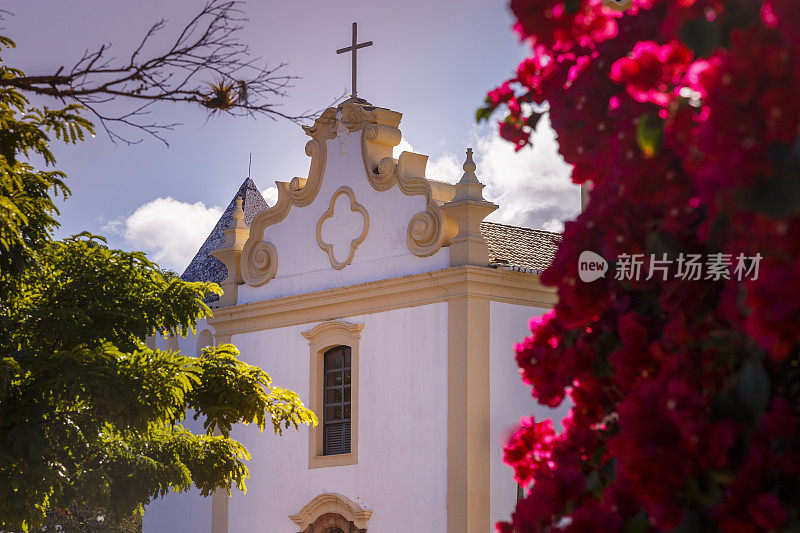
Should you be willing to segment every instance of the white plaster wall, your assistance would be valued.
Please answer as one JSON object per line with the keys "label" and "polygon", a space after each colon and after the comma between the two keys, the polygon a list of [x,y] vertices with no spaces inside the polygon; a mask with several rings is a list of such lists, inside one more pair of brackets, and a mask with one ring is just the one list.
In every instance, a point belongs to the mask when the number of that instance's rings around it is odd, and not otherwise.
{"label": "white plaster wall", "polygon": [[[211,497],[202,497],[198,489],[192,488],[191,490],[181,493],[170,493],[163,497],[155,500],[146,506],[143,518],[143,533],[206,533],[210,531],[211,517]],[[196,434],[204,434],[203,419],[193,420],[191,410],[182,424],[187,429]]]}
{"label": "white plaster wall", "polygon": [[[235,492],[230,504],[230,533],[296,533],[295,525],[287,518],[321,492],[338,492],[375,512],[369,522],[370,530],[389,533],[396,531],[442,531],[446,530],[447,370],[447,303],[441,303],[343,319],[349,322],[365,324],[360,344],[359,465],[308,470],[308,431],[289,429],[279,438],[268,429],[261,435],[253,426],[238,426],[233,433],[252,453],[247,494]],[[519,375],[512,346],[529,334],[528,319],[545,313],[547,309],[490,302],[490,437],[492,442],[490,472],[490,523],[509,518],[517,501],[513,470],[502,462],[502,445],[523,416],[535,415],[536,420],[552,418],[557,428],[567,409],[566,403],[554,411],[536,404]],[[233,336],[232,342],[240,348],[243,359],[270,372],[275,384],[298,392],[307,404],[309,396],[309,347],[301,332],[310,330],[316,323]],[[208,531],[211,517],[211,501],[194,491],[178,495],[169,495],[148,506],[144,519],[144,533]],[[179,338],[180,350],[189,355],[196,354],[195,337]],[[203,427],[187,419],[186,426],[200,433]],[[198,332],[212,328],[202,321],[198,325]],[[165,339],[158,338],[158,348],[165,348]]]}
{"label": "white plaster wall", "polygon": [[207,323],[207,319],[200,319],[196,325],[196,333],[193,335],[188,335],[184,337],[170,338],[165,338],[160,335],[156,335],[155,340],[155,347],[161,350],[174,349],[176,346],[184,355],[191,356],[197,356],[197,340],[199,336],[203,331],[208,330],[211,334],[213,339],[215,332],[214,327]]}
{"label": "white plaster wall", "polygon": [[[230,502],[229,533],[295,533],[297,529],[288,516],[297,512],[318,494],[326,492],[340,493],[374,512],[369,522],[369,530],[384,533],[415,531],[437,532],[446,530],[447,370],[447,303],[429,305],[348,318],[347,322],[364,323],[359,350],[359,437],[357,465],[308,469],[308,430],[287,430],[282,437],[276,437],[268,430],[261,434],[252,426],[236,427],[234,434],[252,453],[251,476],[246,494],[236,492]],[[269,372],[277,385],[295,390],[308,402],[309,376],[309,345],[300,332],[311,330],[311,324],[237,335],[231,341],[240,348],[246,361],[260,366]]]}
{"label": "white plaster wall", "polygon": [[490,303],[490,436],[492,444],[490,471],[490,516],[493,524],[500,520],[509,520],[516,503],[517,487],[513,477],[513,469],[503,462],[503,445],[510,434],[514,432],[521,418],[533,415],[537,421],[547,418],[553,419],[555,427],[559,427],[558,423],[565,415],[568,407],[566,401],[557,409],[549,409],[538,404],[531,396],[529,387],[522,382],[515,359],[514,344],[530,335],[529,318],[547,313],[547,309],[495,302]]}
{"label": "white plaster wall", "polygon": [[[178,494],[171,493],[154,501],[146,507],[143,519],[143,533],[193,533],[210,531],[211,515],[211,497],[201,497],[199,490],[193,489],[187,492]],[[196,356],[196,340],[200,333],[207,330],[214,334],[214,328],[203,319],[197,323],[197,335],[177,338],[179,348],[184,355]],[[181,424],[196,434],[203,434],[205,431],[202,425],[202,419],[193,420],[191,411]],[[156,339],[156,347],[160,349],[169,349],[170,341],[158,335]]]}
{"label": "white plaster wall", "polygon": [[[306,207],[293,206],[284,220],[265,229],[263,239],[275,245],[278,256],[278,266],[275,278],[262,287],[239,286],[238,304],[279,297],[445,268],[449,266],[449,249],[443,248],[429,257],[417,257],[408,250],[406,239],[408,223],[415,214],[425,210],[426,200],[422,195],[405,196],[396,185],[387,191],[379,192],[370,185],[364,169],[361,151],[361,131],[346,134],[341,132],[338,137],[327,141],[327,162],[320,191],[314,201]],[[354,191],[357,202],[365,207],[369,214],[369,227],[367,237],[356,250],[352,263],[340,271],[333,269],[326,253],[319,246],[316,240],[316,225],[321,216],[329,207],[330,200],[337,189],[345,184]],[[350,205],[340,196],[337,200],[337,210]],[[324,234],[333,233],[328,226],[336,223],[330,218],[323,228]],[[363,226],[359,220],[351,238],[357,238]],[[337,260],[342,261],[348,256],[337,252]],[[361,217],[352,212],[351,217]]]}
{"label": "white plaster wall", "polygon": [[146,507],[146,511],[143,520],[143,533],[210,533],[211,515],[211,497],[204,498],[196,488],[185,493],[177,494],[170,493],[166,496],[155,501]]}

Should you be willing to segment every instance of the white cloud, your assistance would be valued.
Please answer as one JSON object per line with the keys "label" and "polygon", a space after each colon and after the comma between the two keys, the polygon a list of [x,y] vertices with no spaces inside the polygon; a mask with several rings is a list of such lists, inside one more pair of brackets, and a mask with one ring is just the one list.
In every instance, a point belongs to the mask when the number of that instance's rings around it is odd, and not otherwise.
{"label": "white cloud", "polygon": [[[574,218],[580,211],[579,188],[570,181],[570,167],[559,154],[555,131],[551,127],[549,118],[546,114],[541,120],[533,137],[533,146],[515,152],[513,145],[499,137],[496,126],[484,125],[473,130],[470,141],[474,151],[478,178],[485,184],[484,197],[501,206],[486,219],[496,222],[555,231],[562,231],[564,221]],[[426,174],[428,178],[456,183],[463,173],[462,166],[465,156],[446,153],[429,159]],[[395,158],[403,151],[414,151],[413,146],[404,138],[395,149]]]}
{"label": "white cloud", "polygon": [[270,207],[274,206],[277,202],[278,196],[278,189],[273,186],[261,191],[261,193],[267,203]]}
{"label": "white cloud", "polygon": [[478,167],[478,175],[486,185],[485,192],[486,198],[498,204],[501,208],[487,218],[493,221],[554,231],[562,231],[564,221],[574,218],[580,211],[580,189],[570,180],[571,166],[565,162],[558,152],[557,135],[550,125],[549,116],[545,115],[541,120],[532,139],[533,146],[515,152],[512,144],[500,138],[495,130],[477,139],[475,150]]}
{"label": "white cloud", "polygon": [[393,157],[398,158],[401,153],[405,151],[414,152],[413,146],[404,138],[402,138],[399,144],[393,148]]}
{"label": "white cloud", "polygon": [[[454,183],[458,180],[463,172],[461,168],[462,163],[459,163],[455,156],[451,154],[444,154],[434,159],[429,157],[426,169],[426,178]],[[393,157],[398,158],[403,151],[415,152],[414,148],[407,139],[403,138],[398,145],[393,148]]]}
{"label": "white cloud", "polygon": [[172,269],[179,273],[183,271],[202,244],[222,214],[222,209],[215,206],[208,207],[201,202],[191,203],[181,202],[169,197],[160,197],[142,205],[126,218],[114,220],[104,225],[103,230],[122,236],[130,247],[147,252],[148,257],[163,267]]}
{"label": "white cloud", "polygon": [[455,183],[460,179],[463,173],[462,164],[463,166],[463,157],[461,163],[453,154],[445,154],[429,161],[426,170],[426,174],[428,178],[443,181]]}

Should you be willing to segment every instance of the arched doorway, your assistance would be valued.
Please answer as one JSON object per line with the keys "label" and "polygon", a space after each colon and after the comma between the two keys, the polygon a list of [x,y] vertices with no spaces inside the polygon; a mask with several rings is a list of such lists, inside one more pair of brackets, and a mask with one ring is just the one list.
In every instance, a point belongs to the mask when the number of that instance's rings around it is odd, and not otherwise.
{"label": "arched doorway", "polygon": [[363,508],[343,495],[332,493],[324,493],[314,498],[308,503],[296,514],[289,517],[298,527],[298,533],[367,533],[367,522],[372,514],[371,510]]}
{"label": "arched doorway", "polygon": [[359,533],[366,532],[366,530],[357,528],[353,522],[349,521],[339,514],[331,513],[326,513],[320,517],[304,531],[301,533]]}

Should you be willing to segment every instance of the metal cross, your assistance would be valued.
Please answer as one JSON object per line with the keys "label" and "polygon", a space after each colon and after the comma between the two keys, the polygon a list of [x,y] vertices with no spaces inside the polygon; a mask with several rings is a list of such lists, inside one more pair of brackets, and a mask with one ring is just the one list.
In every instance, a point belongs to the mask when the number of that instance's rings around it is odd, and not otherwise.
{"label": "metal cross", "polygon": [[353,21],[352,28],[352,45],[348,47],[342,48],[336,51],[337,54],[352,52],[352,90],[351,97],[356,97],[357,95],[356,83],[357,63],[357,50],[363,48],[374,45],[372,41],[368,41],[363,43],[357,43],[357,23]]}

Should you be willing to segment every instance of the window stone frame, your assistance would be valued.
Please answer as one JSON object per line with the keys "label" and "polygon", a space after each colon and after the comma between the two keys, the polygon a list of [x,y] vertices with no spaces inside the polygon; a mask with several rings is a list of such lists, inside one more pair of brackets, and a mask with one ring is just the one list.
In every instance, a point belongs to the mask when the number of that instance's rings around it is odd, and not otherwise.
{"label": "window stone frame", "polygon": [[[333,320],[320,323],[302,334],[309,342],[309,378],[309,407],[316,413],[321,422],[317,426],[309,428],[309,468],[319,468],[352,465],[358,464],[358,423],[359,401],[359,342],[364,323],[356,324],[338,320]],[[323,445],[322,411],[324,404],[324,353],[335,346],[348,346],[351,350],[351,445],[349,454],[323,455]]]}

